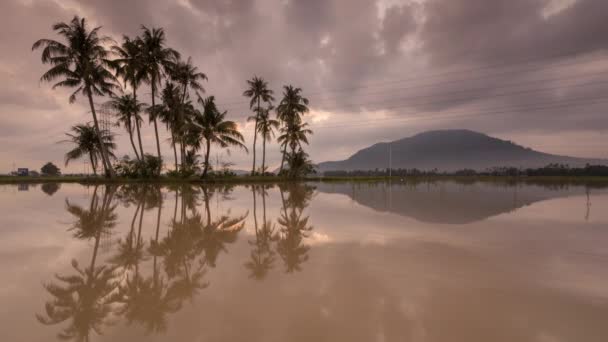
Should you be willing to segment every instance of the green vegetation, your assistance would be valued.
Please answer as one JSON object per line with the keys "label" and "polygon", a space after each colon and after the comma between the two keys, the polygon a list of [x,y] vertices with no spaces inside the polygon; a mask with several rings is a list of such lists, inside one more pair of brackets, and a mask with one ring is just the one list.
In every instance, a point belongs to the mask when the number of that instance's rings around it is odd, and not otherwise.
{"label": "green vegetation", "polygon": [[59,168],[51,162],[47,162],[41,169],[41,175],[46,176],[57,176],[61,173]]}
{"label": "green vegetation", "polygon": [[[66,164],[75,159],[88,157],[95,176],[100,165],[107,179],[161,178],[164,162],[161,155],[158,121],[164,124],[171,135],[170,143],[173,150],[175,167],[168,175],[190,181],[197,176],[210,180],[232,177],[229,170],[213,170],[209,161],[211,147],[215,145],[221,148],[238,147],[245,149],[245,140],[234,121],[229,120],[227,111],[218,108],[212,95],[204,98],[200,95],[205,92],[202,82],[208,80],[206,74],[198,70],[191,58],[183,60],[180,53],[168,46],[164,29],[142,27],[138,37],[123,36],[120,45],[109,37],[101,35],[101,27],[89,28],[85,19],[76,16],[68,23],[57,23],[52,28],[61,40],[41,39],[34,43],[32,50],[42,48],[42,63],[52,66],[40,79],[47,82],[56,82],[52,88],[67,87],[75,89],[69,100],[72,104],[81,93],[88,99],[93,121],[72,127],[69,140],[76,146],[66,154]],[[256,76],[247,81],[247,88],[242,94],[250,99],[250,107],[254,114],[250,119],[255,122],[253,142],[253,165],[251,175],[272,176],[266,169],[266,145],[273,137],[276,130],[280,128],[281,135],[278,139],[282,152],[281,172],[286,171],[290,178],[302,178],[313,171],[312,164],[302,148],[302,142],[308,144],[308,135],[313,134],[301,117],[307,112],[309,101],[302,94],[302,90],[291,85],[284,86],[283,97],[276,109],[277,120],[270,118],[273,107],[273,92],[265,80]],[[117,126],[122,126],[127,133],[135,159],[125,158],[116,160],[114,136],[100,125],[94,98],[105,96],[111,98],[102,105],[101,112],[111,114]],[[143,151],[142,135],[142,113],[146,113],[154,129],[157,156],[153,157]],[[259,174],[256,169],[256,146],[258,133],[262,138],[262,164]],[[145,84],[150,90],[150,104],[138,100],[137,92]],[[194,95],[198,107],[191,101]]]}

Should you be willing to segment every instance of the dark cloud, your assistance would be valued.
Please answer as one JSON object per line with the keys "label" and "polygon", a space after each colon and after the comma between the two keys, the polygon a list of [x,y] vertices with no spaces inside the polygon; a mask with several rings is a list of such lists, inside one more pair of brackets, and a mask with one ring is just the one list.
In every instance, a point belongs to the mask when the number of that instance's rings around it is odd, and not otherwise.
{"label": "dark cloud", "polygon": [[[608,89],[608,61],[605,57],[608,2],[592,0],[437,0],[416,1],[404,0],[182,0],[178,1],[8,0],[0,3],[0,19],[3,23],[0,40],[3,50],[0,60],[0,131],[5,139],[17,132],[35,132],[39,138],[41,125],[48,125],[46,136],[59,136],[72,124],[89,120],[85,102],[67,105],[67,91],[51,91],[48,85],[39,83],[39,77],[46,67],[41,65],[39,52],[30,52],[31,44],[38,38],[54,36],[50,28],[53,22],[70,20],[74,14],[85,16],[119,42],[123,34],[137,35],[141,25],[164,28],[170,45],[192,59],[210,77],[206,87],[244,128],[248,139],[252,128],[245,125],[245,118],[250,114],[242,94],[246,80],[256,75],[266,78],[279,97],[284,84],[300,85],[312,101],[313,113],[309,118],[316,133],[310,151],[314,160],[339,159],[356,149],[382,140],[396,139],[425,129],[466,127],[497,135],[518,137],[537,132],[544,134],[578,133],[606,131],[608,123],[604,116],[608,105],[558,106],[587,98],[602,98]],[[30,158],[45,157],[45,151],[32,139],[20,142]],[[232,156],[239,166],[246,164],[249,157],[236,151]],[[0,155],[2,159],[14,158],[21,146]],[[584,156],[589,150],[582,143],[575,151]],[[275,151],[268,155],[271,163],[278,163]],[[128,143],[122,144],[120,154],[128,153]],[[544,104],[554,108],[528,110]],[[142,99],[149,97],[149,91],[142,88]],[[163,153],[171,155],[168,146]]]}

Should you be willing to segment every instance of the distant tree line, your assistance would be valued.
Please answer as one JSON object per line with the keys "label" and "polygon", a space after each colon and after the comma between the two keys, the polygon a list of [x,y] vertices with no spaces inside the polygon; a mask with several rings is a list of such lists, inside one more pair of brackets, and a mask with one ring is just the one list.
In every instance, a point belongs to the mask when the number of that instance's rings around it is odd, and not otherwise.
{"label": "distant tree line", "polygon": [[483,171],[478,171],[471,169],[466,169],[450,172],[445,172],[434,169],[430,170],[408,169],[399,168],[390,170],[386,169],[343,171],[327,171],[322,174],[327,177],[387,177],[390,175],[397,177],[416,176],[498,176],[517,177],[550,176],[557,176],[578,177],[583,176],[600,177],[608,177],[608,166],[602,165],[587,165],[583,167],[571,167],[566,164],[550,164],[544,167],[536,168],[496,167],[487,169]]}

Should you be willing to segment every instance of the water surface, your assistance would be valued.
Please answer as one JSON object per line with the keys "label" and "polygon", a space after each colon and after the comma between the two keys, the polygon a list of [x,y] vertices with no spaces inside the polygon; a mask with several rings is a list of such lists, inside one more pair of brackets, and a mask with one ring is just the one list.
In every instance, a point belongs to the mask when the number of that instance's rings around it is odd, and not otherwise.
{"label": "water surface", "polygon": [[0,333],[2,341],[432,341],[608,341],[608,191],[601,186],[546,185],[468,182],[399,183],[368,183],[226,186],[217,187],[134,185],[85,186],[76,184],[0,185],[0,268],[4,277],[0,287]]}

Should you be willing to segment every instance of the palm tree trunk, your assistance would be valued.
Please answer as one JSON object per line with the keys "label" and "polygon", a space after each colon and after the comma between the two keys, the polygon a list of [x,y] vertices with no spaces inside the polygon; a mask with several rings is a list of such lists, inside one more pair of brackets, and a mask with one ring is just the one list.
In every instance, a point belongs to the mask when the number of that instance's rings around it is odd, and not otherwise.
{"label": "palm tree trunk", "polygon": [[187,85],[184,85],[184,87],[181,102],[180,111],[180,115],[178,124],[180,129],[179,131],[180,139],[180,162],[181,160],[182,169],[185,169],[185,147],[183,143],[184,133],[183,129],[185,124],[184,112],[185,98],[186,100],[187,90]]}
{"label": "palm tree trunk", "polygon": [[136,157],[138,161],[141,160],[134,142],[132,128],[130,123],[129,123],[127,128],[129,132],[129,136],[132,147],[135,153]]}
{"label": "palm tree trunk", "polygon": [[205,163],[204,170],[202,176],[204,179],[207,175],[207,174],[209,166],[210,147],[210,139],[206,139],[206,148]]}
{"label": "palm tree trunk", "polygon": [[279,174],[280,173],[283,171],[284,165],[286,154],[287,143],[285,142],[283,147],[282,158]]}
{"label": "palm tree trunk", "polygon": [[177,158],[176,141],[174,132],[173,131],[171,132],[172,136],[172,142],[174,154],[175,164],[175,171],[177,171],[179,170],[179,166]]}
{"label": "palm tree trunk", "polygon": [[264,136],[262,136],[263,142],[263,148],[262,171],[262,176],[264,176],[265,172],[265,155],[266,137]]}
{"label": "palm tree trunk", "polygon": [[258,229],[257,212],[256,197],[256,193],[255,189],[256,185],[254,183],[252,186],[253,201],[253,205],[254,223],[256,238],[256,242],[258,239]]}
{"label": "palm tree trunk", "polygon": [[[136,113],[135,125],[136,125],[137,134],[139,146],[141,158],[143,161],[144,157],[144,154],[142,144],[140,129],[140,125],[137,119],[139,113]],[[137,89],[134,85],[133,87],[133,93],[135,102],[137,103],[137,98],[136,91]]]}
{"label": "palm tree trunk", "polygon": [[105,144],[103,142],[100,130],[92,97],[90,86],[86,86],[85,92],[87,93],[92,114],[94,120],[94,124],[97,135],[99,140],[102,157],[105,173],[111,178],[115,177],[114,171],[109,160],[108,155]]}
{"label": "palm tree trunk", "polygon": [[260,99],[258,96],[258,102],[256,116],[254,131],[253,153],[253,165],[251,175],[253,176],[255,172],[256,158],[256,146],[258,123],[260,107]]}
{"label": "palm tree trunk", "polygon": [[97,176],[97,174],[95,162],[94,159],[92,151],[90,154],[89,152],[89,155],[91,163],[91,167],[93,170],[94,175]]}
{"label": "palm tree trunk", "polygon": [[162,159],[160,149],[160,145],[156,115],[155,110],[156,112],[155,103],[155,80],[152,80],[152,84],[151,88],[152,92],[151,97],[152,95],[151,103],[152,101],[153,115],[153,121],[155,133],[156,142],[157,150],[157,155],[159,159],[159,167],[158,171],[159,175],[160,175],[162,168]]}

